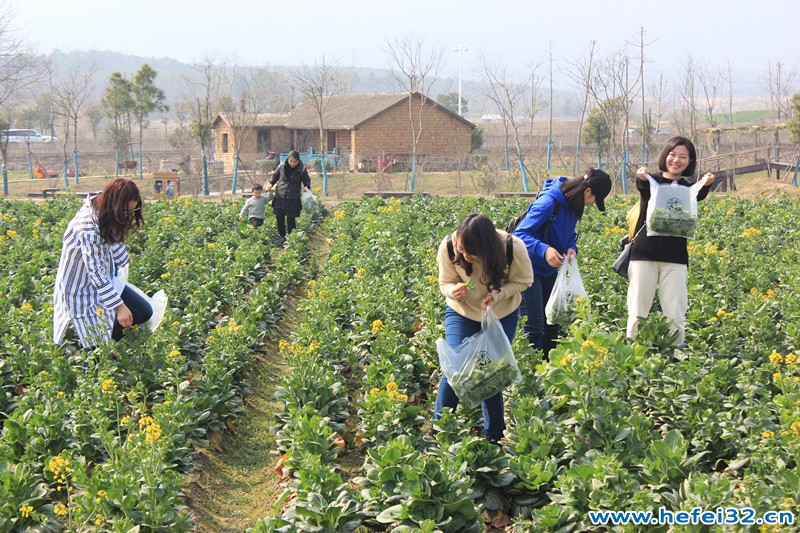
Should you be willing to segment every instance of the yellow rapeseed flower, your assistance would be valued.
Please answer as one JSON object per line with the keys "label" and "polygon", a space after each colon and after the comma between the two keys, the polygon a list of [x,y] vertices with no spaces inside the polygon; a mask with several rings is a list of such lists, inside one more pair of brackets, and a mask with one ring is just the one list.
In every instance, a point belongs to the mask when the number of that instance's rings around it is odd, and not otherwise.
{"label": "yellow rapeseed flower", "polygon": [[359,268],[356,273],[356,275],[359,277],[363,277],[365,274],[366,276],[366,269],[362,268]]}
{"label": "yellow rapeseed flower", "polygon": [[785,358],[785,364],[790,366],[796,364],[798,360],[798,356],[795,354],[787,354]]}
{"label": "yellow rapeseed flower", "polygon": [[23,303],[20,309],[23,311],[28,312],[32,312],[33,310],[33,306],[28,302],[24,302],[26,303]]}
{"label": "yellow rapeseed flower", "polygon": [[20,516],[23,518],[29,518],[34,509],[31,505],[27,504],[25,504],[19,508]]}
{"label": "yellow rapeseed flower", "polygon": [[179,350],[173,349],[168,354],[168,358],[173,358],[181,355],[181,353]]}
{"label": "yellow rapeseed flower", "polygon": [[113,394],[117,389],[117,385],[113,378],[108,378],[102,382],[101,386],[103,393],[108,394]]}
{"label": "yellow rapeseed flower", "polygon": [[775,435],[776,434],[772,431],[767,430],[762,432],[762,436],[765,438],[769,439],[770,438],[774,438]]}
{"label": "yellow rapeseed flower", "polygon": [[64,504],[59,502],[54,506],[53,511],[57,516],[62,516],[66,515],[68,511],[65,505]]}
{"label": "yellow rapeseed flower", "polygon": [[376,333],[385,329],[385,326],[382,320],[378,319],[372,322],[372,333]]}
{"label": "yellow rapeseed flower", "polygon": [[152,423],[146,427],[145,432],[145,439],[148,444],[152,444],[156,442],[162,435],[162,429],[158,423]]}
{"label": "yellow rapeseed flower", "polygon": [[17,231],[10,229],[6,231],[6,233],[9,238],[14,239],[17,235],[18,234]]}
{"label": "yellow rapeseed flower", "polygon": [[782,363],[783,359],[782,355],[777,352],[773,352],[769,357],[770,362],[773,364],[778,365]]}

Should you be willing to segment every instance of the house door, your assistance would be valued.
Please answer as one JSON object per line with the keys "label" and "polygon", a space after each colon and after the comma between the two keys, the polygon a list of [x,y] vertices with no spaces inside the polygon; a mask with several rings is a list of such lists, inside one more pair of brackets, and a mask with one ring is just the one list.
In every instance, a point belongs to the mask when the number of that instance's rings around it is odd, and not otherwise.
{"label": "house door", "polygon": [[337,146],[336,139],[336,132],[334,131],[329,131],[327,137],[327,151],[331,151]]}

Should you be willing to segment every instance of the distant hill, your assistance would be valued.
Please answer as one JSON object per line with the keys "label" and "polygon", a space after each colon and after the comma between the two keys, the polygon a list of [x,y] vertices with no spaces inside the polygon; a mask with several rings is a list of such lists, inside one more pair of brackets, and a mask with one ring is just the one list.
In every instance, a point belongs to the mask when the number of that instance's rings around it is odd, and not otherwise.
{"label": "distant hill", "polygon": [[[131,76],[145,63],[150,64],[157,72],[156,84],[165,91],[168,105],[183,100],[186,86],[183,76],[192,73],[191,66],[168,57],[157,58],[128,55],[109,51],[74,51],[66,53],[56,50],[51,54],[53,65],[62,72],[84,69],[95,63],[98,68],[95,78],[96,100],[100,99],[112,72],[118,71]],[[371,68],[354,68],[353,93],[381,93],[401,90],[389,69]],[[478,121],[481,116],[498,112],[493,104],[481,95],[480,85],[474,80],[464,78],[462,82],[462,95],[468,102],[468,112],[464,115],[469,120]],[[736,100],[737,109],[753,110],[765,108],[758,97],[760,93],[758,76],[751,72],[734,81],[734,90],[738,92]],[[564,87],[554,89],[554,116],[558,118],[574,118],[580,114],[580,103],[575,91]],[[435,82],[428,95],[435,99],[439,94],[457,91],[458,81],[453,78],[444,78]],[[288,70],[297,66],[265,65],[266,69],[278,72]],[[546,109],[541,111],[537,118],[544,120],[548,114]],[[543,97],[546,90],[544,86],[540,89]]]}

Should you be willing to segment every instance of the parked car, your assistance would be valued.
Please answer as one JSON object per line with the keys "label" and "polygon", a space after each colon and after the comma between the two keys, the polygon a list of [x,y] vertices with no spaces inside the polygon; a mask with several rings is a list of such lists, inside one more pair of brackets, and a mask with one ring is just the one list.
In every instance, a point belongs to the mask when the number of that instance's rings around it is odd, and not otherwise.
{"label": "parked car", "polygon": [[10,129],[3,133],[3,137],[7,137],[9,143],[22,143],[29,142],[34,144],[41,143],[47,143],[58,142],[58,138],[54,136],[47,136],[39,134],[38,132],[32,129]]}

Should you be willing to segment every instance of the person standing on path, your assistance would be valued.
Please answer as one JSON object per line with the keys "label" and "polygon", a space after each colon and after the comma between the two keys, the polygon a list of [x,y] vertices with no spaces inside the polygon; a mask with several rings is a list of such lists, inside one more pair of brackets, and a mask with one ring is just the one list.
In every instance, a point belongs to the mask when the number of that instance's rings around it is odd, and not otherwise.
{"label": "person standing on path", "polygon": [[268,192],[275,188],[275,196],[271,204],[276,218],[278,232],[281,239],[281,244],[285,244],[287,234],[292,232],[296,227],[296,219],[302,211],[301,194],[311,188],[310,177],[296,150],[292,150],[285,161],[278,166],[273,173],[266,190]]}

